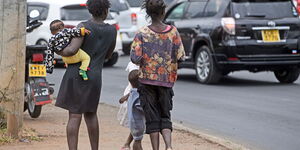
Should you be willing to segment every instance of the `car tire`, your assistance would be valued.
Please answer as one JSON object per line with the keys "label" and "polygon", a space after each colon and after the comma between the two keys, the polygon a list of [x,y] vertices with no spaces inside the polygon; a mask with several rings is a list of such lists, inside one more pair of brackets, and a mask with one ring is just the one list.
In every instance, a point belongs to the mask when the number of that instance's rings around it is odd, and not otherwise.
{"label": "car tire", "polygon": [[280,83],[291,83],[295,82],[298,78],[300,73],[300,69],[298,68],[288,68],[290,69],[285,69],[274,71],[275,76]]}
{"label": "car tire", "polygon": [[104,63],[105,68],[106,67],[110,67],[116,64],[118,60],[119,56],[118,53],[113,53],[111,58],[107,61]]}
{"label": "car tire", "polygon": [[197,51],[195,59],[195,68],[197,80],[201,83],[206,84],[213,84],[218,82],[222,76],[222,74],[221,72],[216,65],[217,65],[212,56],[209,47],[205,46],[203,46]]}
{"label": "car tire", "polygon": [[48,45],[48,42],[45,40],[41,39],[37,41],[36,44],[37,45]]}

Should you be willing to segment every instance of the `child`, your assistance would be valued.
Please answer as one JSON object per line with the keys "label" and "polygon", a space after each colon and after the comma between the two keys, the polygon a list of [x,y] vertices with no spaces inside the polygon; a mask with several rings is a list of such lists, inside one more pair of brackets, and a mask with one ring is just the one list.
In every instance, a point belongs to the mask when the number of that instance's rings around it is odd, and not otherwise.
{"label": "child", "polygon": [[[118,120],[119,120],[121,125],[125,127],[129,128],[128,119],[128,111],[127,107],[128,103],[127,102],[129,95],[130,92],[132,88],[132,86],[129,82],[124,92],[124,96],[119,100],[120,106],[120,108],[118,114]],[[128,150],[130,149],[130,145],[133,140],[133,138],[131,134],[130,133],[126,141],[126,142],[121,149],[122,150]],[[129,73],[134,70],[138,70],[139,68],[140,67],[136,65],[131,62],[129,62],[126,68],[126,71],[130,72]]]}
{"label": "child", "polygon": [[128,78],[129,81],[132,86],[132,88],[129,95],[130,95],[128,99],[128,116],[130,131],[134,141],[133,146],[133,150],[142,150],[142,146],[141,143],[145,130],[145,123],[144,112],[142,108],[140,103],[139,94],[137,91],[138,85],[139,87],[138,74],[138,70],[134,70],[129,73]]}
{"label": "child", "polygon": [[[64,23],[59,20],[55,20],[50,23],[50,29],[53,36],[50,38],[48,46],[48,51],[45,53],[47,54],[46,59],[47,73],[52,73],[53,72],[53,68],[54,52],[57,52],[63,50],[70,42],[72,38],[77,37],[85,36],[86,34],[90,34],[90,31],[84,28],[77,29],[75,28],[72,29],[64,28]],[[80,49],[79,50],[75,55],[68,57],[62,57],[63,61],[67,64],[73,64],[81,62],[80,70],[79,73],[82,77],[84,80],[88,80],[88,77],[86,73],[86,70],[87,72],[90,61],[90,57],[87,53]]]}
{"label": "child", "polygon": [[138,32],[132,44],[131,57],[132,62],[140,66],[139,73],[139,81],[141,84],[138,89],[146,120],[146,133],[150,135],[153,150],[159,150],[159,134],[161,133],[165,142],[166,150],[172,150],[171,139],[172,125],[170,112],[172,109],[172,99],[174,95],[172,88],[177,78],[178,62],[184,60],[185,53],[181,39],[176,27],[164,24],[163,20],[165,16],[165,10],[166,6],[163,0],[145,0],[143,6],[146,11],[147,15],[151,18],[152,24],[148,26],[141,28]]}

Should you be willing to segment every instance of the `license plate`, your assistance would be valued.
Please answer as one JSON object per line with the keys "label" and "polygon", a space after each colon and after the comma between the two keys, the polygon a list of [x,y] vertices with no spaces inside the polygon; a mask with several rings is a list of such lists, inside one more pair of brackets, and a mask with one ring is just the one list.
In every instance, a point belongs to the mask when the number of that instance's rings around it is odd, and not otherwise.
{"label": "license plate", "polygon": [[279,42],[280,40],[279,30],[262,30],[262,34],[263,42]]}
{"label": "license plate", "polygon": [[37,64],[29,64],[29,77],[46,77],[46,67],[45,65]]}

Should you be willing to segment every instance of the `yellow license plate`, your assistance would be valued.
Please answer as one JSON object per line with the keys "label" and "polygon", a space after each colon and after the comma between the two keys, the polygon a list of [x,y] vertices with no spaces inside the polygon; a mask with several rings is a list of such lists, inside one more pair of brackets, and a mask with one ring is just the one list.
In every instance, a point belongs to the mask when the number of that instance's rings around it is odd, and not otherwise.
{"label": "yellow license plate", "polygon": [[279,42],[280,40],[279,30],[262,30],[262,37],[264,42]]}
{"label": "yellow license plate", "polygon": [[46,77],[46,67],[45,65],[37,64],[29,64],[29,77]]}

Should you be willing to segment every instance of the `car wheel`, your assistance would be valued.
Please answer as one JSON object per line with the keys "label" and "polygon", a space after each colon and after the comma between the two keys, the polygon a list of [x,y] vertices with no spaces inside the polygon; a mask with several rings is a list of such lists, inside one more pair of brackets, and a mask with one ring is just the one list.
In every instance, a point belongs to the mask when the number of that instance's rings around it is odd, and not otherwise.
{"label": "car wheel", "polygon": [[200,83],[209,84],[217,83],[220,79],[221,77],[221,73],[217,67],[215,62],[212,57],[210,49],[206,46],[202,46],[197,52],[196,54],[195,61],[195,66],[196,74],[197,78]]}
{"label": "car wheel", "polygon": [[290,69],[286,69],[274,71],[275,76],[277,79],[278,80],[282,83],[292,83],[297,80],[299,76],[300,70],[299,68],[288,68]]}
{"label": "car wheel", "polygon": [[111,58],[104,63],[104,66],[109,67],[110,67],[116,64],[118,60],[119,56],[118,53],[113,53]]}
{"label": "car wheel", "polygon": [[42,40],[38,40],[36,43],[36,45],[48,45],[48,42],[46,40],[40,39]]}

